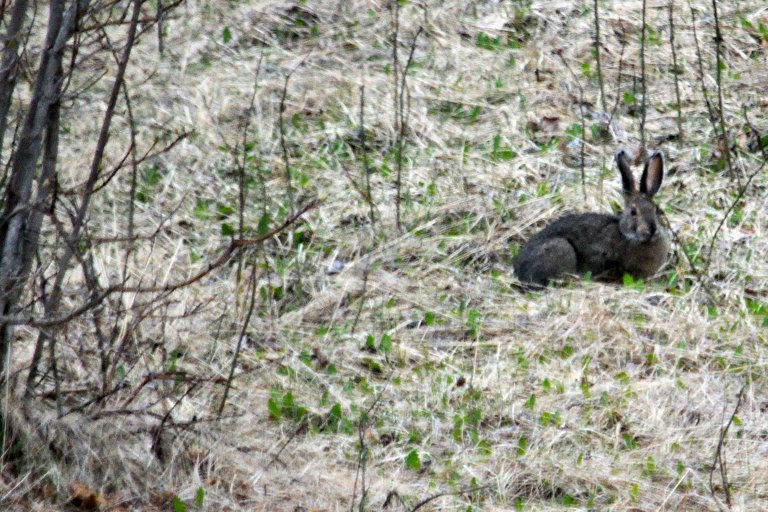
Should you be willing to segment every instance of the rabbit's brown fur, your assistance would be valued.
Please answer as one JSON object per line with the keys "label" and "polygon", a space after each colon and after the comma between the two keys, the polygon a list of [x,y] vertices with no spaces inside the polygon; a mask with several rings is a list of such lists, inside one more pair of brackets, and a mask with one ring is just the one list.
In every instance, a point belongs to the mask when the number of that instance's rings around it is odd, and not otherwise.
{"label": "rabbit's brown fur", "polygon": [[654,274],[663,266],[668,257],[669,241],[657,218],[656,207],[652,199],[661,186],[664,170],[664,159],[660,152],[655,153],[647,160],[638,188],[631,170],[627,153],[623,150],[616,153],[616,161],[621,174],[626,206],[620,215],[593,213],[574,214],[563,216],[536,234],[524,245],[514,263],[515,272],[521,281],[537,285],[546,285],[552,280],[571,274],[591,273],[594,278],[605,280],[619,280],[626,273],[636,278],[643,278]]}

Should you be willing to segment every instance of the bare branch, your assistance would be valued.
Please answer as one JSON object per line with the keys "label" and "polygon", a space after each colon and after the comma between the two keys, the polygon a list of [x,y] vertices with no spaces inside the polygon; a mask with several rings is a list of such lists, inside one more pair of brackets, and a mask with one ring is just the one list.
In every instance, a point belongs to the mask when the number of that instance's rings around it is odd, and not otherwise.
{"label": "bare branch", "polygon": [[0,321],[12,325],[26,325],[34,327],[50,327],[62,324],[80,316],[99,304],[109,296],[115,293],[169,293],[190,285],[198,281],[226,263],[232,256],[237,249],[258,245],[280,233],[296,222],[302,215],[319,204],[319,200],[313,200],[300,208],[285,220],[281,225],[254,239],[233,240],[217,259],[208,264],[206,268],[193,276],[184,280],[160,286],[145,287],[116,285],[108,287],[85,303],[68,313],[58,317],[40,317],[17,315],[13,316],[5,315],[0,317]]}

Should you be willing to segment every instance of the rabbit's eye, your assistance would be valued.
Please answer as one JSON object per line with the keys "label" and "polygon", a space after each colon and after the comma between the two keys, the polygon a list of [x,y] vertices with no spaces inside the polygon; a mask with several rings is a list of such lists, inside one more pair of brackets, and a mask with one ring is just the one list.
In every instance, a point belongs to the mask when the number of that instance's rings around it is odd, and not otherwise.
{"label": "rabbit's eye", "polygon": [[637,212],[636,208],[631,206],[630,213],[632,216],[636,216]]}

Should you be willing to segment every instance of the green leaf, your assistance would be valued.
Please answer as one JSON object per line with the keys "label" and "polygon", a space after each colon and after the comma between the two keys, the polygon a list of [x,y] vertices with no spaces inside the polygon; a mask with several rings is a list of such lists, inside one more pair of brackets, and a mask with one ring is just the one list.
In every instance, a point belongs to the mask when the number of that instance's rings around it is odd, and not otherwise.
{"label": "green leaf", "polygon": [[194,504],[198,508],[202,507],[204,501],[205,495],[205,491],[203,487],[199,487],[196,492]]}
{"label": "green leaf", "polygon": [[295,403],[294,398],[291,391],[287,391],[284,395],[282,401],[282,405],[284,409],[290,409],[294,407]]}
{"label": "green leaf", "polygon": [[224,236],[234,236],[235,232],[236,232],[234,227],[229,223],[222,223],[221,226],[221,234]]}
{"label": "green leaf", "polygon": [[142,177],[145,184],[149,187],[153,187],[159,183],[162,177],[159,171],[155,166],[150,167],[144,172]]}
{"label": "green leaf", "polygon": [[194,217],[200,220],[207,220],[209,217],[208,208],[212,201],[209,199],[198,199],[192,212]]}
{"label": "green leaf", "polygon": [[466,416],[466,420],[468,424],[476,428],[479,425],[482,418],[482,411],[478,408],[474,408],[467,412]]}
{"label": "green leaf", "polygon": [[577,138],[581,137],[582,133],[582,125],[579,123],[571,123],[566,129],[566,134],[573,138]]}
{"label": "green leaf", "polygon": [[623,436],[623,443],[626,448],[629,449],[633,450],[637,448],[637,441],[633,436],[628,433],[624,433]]}
{"label": "green leaf", "polygon": [[225,27],[222,32],[222,39],[224,44],[226,44],[230,42],[232,37],[231,30],[229,27]]}
{"label": "green leaf", "polygon": [[280,421],[282,414],[282,410],[280,406],[273,396],[268,401],[267,405],[270,416],[270,418],[276,421]]}
{"label": "green leaf", "polygon": [[177,497],[179,496],[174,496],[174,497],[172,501],[172,505],[174,512],[186,512],[187,509],[185,504]]}
{"label": "green leaf", "polygon": [[384,334],[381,339],[379,346],[379,350],[385,354],[390,352],[391,348],[391,336],[387,334]]}
{"label": "green leaf", "polygon": [[459,414],[454,415],[454,423],[452,431],[452,435],[455,442],[461,442],[464,424],[464,418]]}
{"label": "green leaf", "polygon": [[165,365],[166,371],[171,372],[176,371],[177,367],[177,363],[179,356],[178,352],[173,351],[169,354],[169,358],[165,361]]}
{"label": "green leaf", "polygon": [[760,33],[761,37],[763,41],[768,42],[768,28],[765,27],[762,22],[758,22],[758,29]]}
{"label": "green leaf", "polygon": [[647,27],[647,38],[649,46],[657,46],[661,44],[661,33],[648,26]]}
{"label": "green leaf", "polygon": [[528,400],[524,403],[524,407],[530,410],[533,410],[535,406],[536,398],[535,394],[531,394]]}
{"label": "green leaf", "polygon": [[335,403],[329,411],[327,421],[327,428],[332,432],[338,431],[340,422],[342,417],[342,411],[341,407],[339,403]]}
{"label": "green leaf", "polygon": [[268,232],[271,222],[271,218],[269,213],[265,213],[260,217],[257,229],[259,235],[262,235]]}
{"label": "green leaf", "polygon": [[224,204],[218,204],[217,207],[217,211],[218,213],[220,218],[225,218],[230,215],[234,214],[237,211],[232,206]]}
{"label": "green leaf", "polygon": [[347,418],[342,418],[339,428],[339,432],[348,435],[353,435],[356,431],[356,426],[352,421]]}
{"label": "green leaf", "polygon": [[653,476],[654,473],[656,469],[655,461],[654,461],[653,457],[649,456],[646,460],[645,468],[644,470],[645,476],[649,477]]}
{"label": "green leaf", "polygon": [[373,361],[375,360],[369,358],[365,358],[364,361],[370,371],[374,373],[379,374],[383,373],[383,369],[381,365],[376,361]]}
{"label": "green leaf", "polygon": [[745,304],[749,312],[754,315],[758,316],[768,314],[768,309],[764,303],[747,298],[745,300]]}
{"label": "green leaf", "polygon": [[486,33],[480,32],[475,39],[475,44],[480,48],[494,51],[502,49],[504,46],[504,44],[501,36],[493,37]]}
{"label": "green leaf", "polygon": [[425,312],[424,315],[424,324],[427,326],[432,326],[434,323],[435,317],[434,313],[430,312]]}
{"label": "green leaf", "polygon": [[405,464],[408,469],[415,471],[419,471],[421,468],[421,463],[419,455],[415,449],[411,449],[411,451],[406,455],[405,460]]}
{"label": "green leaf", "polygon": [[527,450],[527,438],[525,437],[520,437],[518,442],[518,446],[516,451],[518,457],[524,456]]}
{"label": "green leaf", "polygon": [[492,160],[498,162],[507,161],[511,160],[517,156],[516,152],[508,146],[502,146],[502,140],[500,134],[496,134],[492,140],[492,148],[490,156]]}

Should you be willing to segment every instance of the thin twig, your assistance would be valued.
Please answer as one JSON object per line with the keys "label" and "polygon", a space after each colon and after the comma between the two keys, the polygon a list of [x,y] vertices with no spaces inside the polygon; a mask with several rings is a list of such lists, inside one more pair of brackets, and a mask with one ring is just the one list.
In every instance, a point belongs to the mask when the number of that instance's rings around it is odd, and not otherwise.
{"label": "thin twig", "polygon": [[641,77],[641,91],[642,97],[641,108],[640,131],[641,147],[645,150],[646,137],[645,130],[646,117],[647,99],[646,69],[645,62],[646,40],[646,34],[647,28],[646,19],[647,9],[646,0],[642,0],[642,16],[641,39],[640,55]]}
{"label": "thin twig", "polygon": [[279,461],[280,463],[286,465],[279,460],[280,456],[287,447],[298,435],[306,430],[307,426],[307,421],[305,417],[304,419],[299,422],[299,423],[289,437],[278,450],[275,454],[266,465],[265,469],[269,469],[270,466],[274,463]]}
{"label": "thin twig", "polygon": [[[293,185],[292,182],[292,174],[285,135],[284,118],[286,106],[285,105],[288,84],[290,79],[295,72],[306,60],[310,56],[310,52],[286,75],[280,101],[278,121],[280,142],[285,170],[287,199],[288,199],[288,211],[293,213],[295,206]],[[297,280],[295,289],[297,298],[301,300],[303,293],[303,270],[301,246],[295,251],[296,273]]]}
{"label": "thin twig", "polygon": [[713,250],[720,231],[734,209],[745,194],[752,181],[763,169],[768,161],[767,159],[764,159],[758,168],[752,173],[748,177],[745,183],[740,188],[736,196],[721,219],[711,239],[707,253],[707,261],[704,272],[707,273],[711,264]]}
{"label": "thin twig", "polygon": [[229,373],[225,386],[221,402],[217,414],[217,418],[221,418],[228,396],[230,390],[243,340],[246,336],[247,330],[250,324],[252,314],[255,308],[257,284],[256,274],[257,270],[255,262],[251,270],[251,277],[250,281],[251,287],[251,291],[248,308],[246,314],[236,345],[233,355]]}
{"label": "thin twig", "polygon": [[491,488],[493,486],[490,484],[482,486],[474,487],[466,489],[462,489],[457,491],[452,491],[439,493],[428,497],[417,503],[409,512],[414,512],[420,508],[426,505],[432,501],[441,497],[447,496],[451,496],[462,495],[471,493]]}
{"label": "thin twig", "polygon": [[363,271],[363,283],[362,292],[359,300],[359,304],[353,321],[350,330],[350,334],[354,334],[363,308],[366,300],[366,295],[369,277],[370,267],[371,266],[367,265]]}
{"label": "thin twig", "polygon": [[622,97],[621,93],[622,73],[624,62],[623,57],[627,45],[625,40],[623,38],[619,41],[621,42],[620,53],[618,63],[618,67],[616,85],[616,96],[615,101],[610,113],[608,121],[608,125],[609,127],[612,123]]}
{"label": "thin twig", "polygon": [[369,207],[369,219],[371,223],[371,227],[375,239],[375,225],[376,221],[375,210],[375,206],[372,195],[370,180],[370,171],[367,150],[365,125],[364,121],[365,105],[365,87],[361,84],[360,91],[360,139],[362,155],[363,168],[365,188],[365,193],[364,198]]}
{"label": "thin twig", "polygon": [[656,210],[657,216],[661,219],[664,226],[671,234],[674,242],[681,250],[687,262],[691,271],[708,297],[712,304],[718,303],[717,302],[716,298],[705,279],[705,274],[699,271],[698,268],[688,253],[684,245],[677,232],[673,230],[669,221],[664,211],[656,204]]}
{"label": "thin twig", "polygon": [[752,122],[749,117],[748,109],[746,105],[743,108],[743,113],[745,121],[751,130],[752,134],[755,138],[756,143],[760,149],[762,153],[764,159],[768,159],[768,148],[762,141],[762,135]]}
{"label": "thin twig", "polygon": [[727,475],[726,464],[724,452],[725,446],[725,439],[728,431],[735,418],[742,401],[746,388],[746,384],[743,384],[739,392],[737,398],[737,402],[725,426],[721,427],[720,434],[713,462],[709,474],[709,485],[711,494],[717,501],[713,479],[714,470],[719,466],[720,470],[722,488],[725,493],[726,503],[729,509],[731,508],[731,497]]}
{"label": "thin twig", "polygon": [[[258,80],[264,53],[261,51],[254,75],[254,81],[248,109],[242,131],[241,150],[241,158],[238,165],[238,238],[243,239],[245,234],[246,183],[246,170],[248,159],[249,150],[248,145],[248,140],[251,118],[254,109],[257,91],[258,91]],[[239,260],[236,275],[236,284],[239,285],[242,274],[242,260]]]}
{"label": "thin twig", "polygon": [[587,198],[586,189],[585,152],[586,127],[586,123],[584,107],[584,91],[582,86],[567,60],[564,57],[561,50],[555,51],[561,61],[569,72],[574,81],[579,92],[579,103],[581,126],[580,157],[580,174],[582,191],[585,202]]}
{"label": "thin twig", "polygon": [[157,12],[156,16],[155,21],[157,28],[158,52],[162,58],[164,51],[163,22],[165,17],[165,11],[162,0],[157,0],[156,2]]}
{"label": "thin twig", "polygon": [[390,1],[392,20],[392,62],[393,88],[393,103],[394,125],[394,130],[396,134],[400,132],[399,126],[398,107],[398,94],[397,94],[399,82],[398,76],[399,70],[398,38],[399,36],[399,17],[400,1]]}
{"label": "thin twig", "polygon": [[398,111],[399,119],[399,127],[396,144],[396,196],[395,200],[396,212],[396,228],[399,233],[402,227],[401,220],[402,180],[402,165],[404,144],[407,125],[405,111],[405,96],[408,71],[412,62],[417,40],[423,29],[420,25],[413,39],[410,49],[410,53],[403,71],[401,81],[399,85]]}
{"label": "thin twig", "polygon": [[379,404],[384,393],[391,382],[394,372],[392,372],[382,388],[366,411],[361,412],[360,418],[358,424],[358,438],[360,445],[358,452],[358,462],[352,498],[350,506],[350,512],[352,512],[356,498],[358,476],[360,476],[361,488],[361,494],[358,508],[359,512],[364,512],[367,495],[367,491],[365,481],[366,467],[368,456],[368,449],[365,443],[365,431],[370,421],[374,410]]}
{"label": "thin twig", "polygon": [[740,177],[736,174],[732,164],[730,144],[725,119],[725,111],[723,102],[722,69],[724,68],[722,47],[724,42],[720,27],[719,17],[717,5],[717,0],[712,0],[715,29],[716,70],[716,81],[718,98],[719,120],[722,142],[722,148],[729,176],[736,179],[739,186],[740,184]]}
{"label": "thin twig", "polygon": [[594,0],[593,6],[595,26],[595,41],[594,41],[596,65],[597,76],[600,92],[602,108],[603,112],[607,112],[606,103],[606,99],[603,80],[600,53],[600,28],[599,19],[598,0]]}
{"label": "thin twig", "polygon": [[670,38],[670,45],[673,63],[672,73],[675,85],[676,103],[677,116],[678,134],[678,145],[682,146],[684,137],[682,125],[681,100],[678,71],[679,72],[675,42],[674,19],[674,0],[669,0],[669,6],[668,10],[669,16]]}
{"label": "thin twig", "polygon": [[285,102],[286,102],[288,84],[292,76],[305,61],[309,57],[309,53],[303,57],[301,61],[286,74],[280,100],[279,107],[278,126],[279,130],[280,142],[286,178],[286,190],[289,206],[289,211],[293,212],[294,206],[294,200],[291,171],[287,145],[285,137],[284,120],[284,116],[286,108]]}
{"label": "thin twig", "polygon": [[700,85],[707,110],[709,119],[716,131],[714,113],[704,81],[705,77],[703,66],[703,60],[697,34],[696,25],[696,16],[694,8],[690,0],[688,0],[688,3],[691,14],[691,20],[693,39],[695,44],[697,59],[697,65]]}

